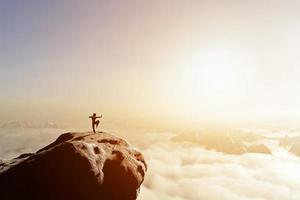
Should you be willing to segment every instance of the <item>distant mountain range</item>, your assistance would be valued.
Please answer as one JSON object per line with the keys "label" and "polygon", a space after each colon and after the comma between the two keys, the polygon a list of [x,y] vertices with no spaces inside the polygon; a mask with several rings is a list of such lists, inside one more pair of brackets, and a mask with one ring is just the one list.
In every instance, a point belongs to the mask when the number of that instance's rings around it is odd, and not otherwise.
{"label": "distant mountain range", "polygon": [[187,142],[191,144],[198,145],[202,146],[209,150],[213,150],[227,154],[233,154],[237,155],[247,153],[257,153],[272,154],[271,150],[265,145],[259,142],[266,138],[256,134],[250,133],[246,133],[241,131],[235,130],[215,130],[206,130],[198,133],[188,132],[182,133],[175,136],[172,139],[173,142]]}
{"label": "distant mountain range", "polygon": [[0,128],[62,128],[59,125],[53,122],[48,121],[40,122],[21,121],[18,120],[16,121],[14,121],[6,122],[0,125]]}

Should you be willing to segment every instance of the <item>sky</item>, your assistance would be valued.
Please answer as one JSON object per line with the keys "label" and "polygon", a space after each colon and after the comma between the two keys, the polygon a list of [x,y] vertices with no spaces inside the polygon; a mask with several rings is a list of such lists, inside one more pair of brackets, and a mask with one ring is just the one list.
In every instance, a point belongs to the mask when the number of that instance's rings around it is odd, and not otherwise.
{"label": "sky", "polygon": [[295,0],[276,1],[256,0],[247,1],[237,0],[220,0],[206,1],[202,0],[124,1],[34,0],[23,1],[19,0],[1,0],[0,8],[0,121],[33,119],[78,120],[84,119],[92,112],[102,113],[107,120],[131,120],[137,123],[155,123],[172,125],[193,126],[210,121],[233,122],[275,120],[294,121],[299,122],[300,112],[300,66],[300,22],[300,2]]}

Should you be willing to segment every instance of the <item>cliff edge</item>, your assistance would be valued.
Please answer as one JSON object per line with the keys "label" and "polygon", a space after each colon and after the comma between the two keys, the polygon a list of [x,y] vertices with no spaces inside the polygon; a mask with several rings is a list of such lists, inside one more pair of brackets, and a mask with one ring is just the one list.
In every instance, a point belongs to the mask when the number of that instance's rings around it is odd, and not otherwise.
{"label": "cliff edge", "polygon": [[54,142],[32,154],[23,154],[14,159],[6,161],[0,161],[0,194],[2,200],[11,199],[24,199],[71,200],[136,200],[140,186],[143,182],[147,166],[142,154],[136,149],[130,146],[125,140],[107,133],[97,133],[85,132],[83,133],[65,133],[58,137]]}

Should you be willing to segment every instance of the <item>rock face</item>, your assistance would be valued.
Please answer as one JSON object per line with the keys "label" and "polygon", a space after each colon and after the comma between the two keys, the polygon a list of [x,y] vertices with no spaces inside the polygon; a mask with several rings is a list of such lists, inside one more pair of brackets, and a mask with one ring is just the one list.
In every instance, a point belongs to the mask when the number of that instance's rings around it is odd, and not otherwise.
{"label": "rock face", "polygon": [[266,145],[262,144],[254,144],[252,145],[247,148],[247,152],[250,153],[259,153],[268,154],[272,154],[272,152]]}
{"label": "rock face", "polygon": [[298,156],[300,156],[300,141],[296,141],[291,147],[289,152],[290,152]]}
{"label": "rock face", "polygon": [[0,197],[2,200],[11,199],[24,199],[71,200],[136,200],[139,190],[139,188],[143,181],[147,167],[146,163],[141,153],[132,147],[124,140],[112,135],[105,133],[91,133],[66,133],[57,138],[54,142],[33,154],[23,154],[17,158],[9,161],[0,161]]}
{"label": "rock face", "polygon": [[289,152],[297,156],[300,156],[300,136],[290,137],[287,136],[285,137],[281,139],[280,138],[280,143],[279,143],[280,145],[289,149]]}

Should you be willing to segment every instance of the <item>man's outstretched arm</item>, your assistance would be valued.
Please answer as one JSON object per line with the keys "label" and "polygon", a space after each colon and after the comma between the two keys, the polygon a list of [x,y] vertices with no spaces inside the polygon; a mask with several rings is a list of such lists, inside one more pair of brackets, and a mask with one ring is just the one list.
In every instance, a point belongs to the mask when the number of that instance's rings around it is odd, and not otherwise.
{"label": "man's outstretched arm", "polygon": [[101,116],[97,116],[96,118],[102,118],[102,114]]}

